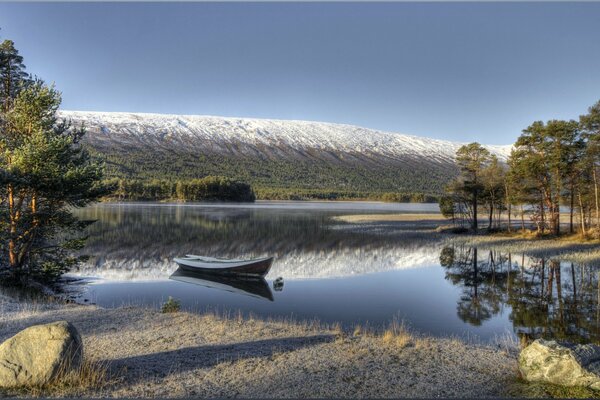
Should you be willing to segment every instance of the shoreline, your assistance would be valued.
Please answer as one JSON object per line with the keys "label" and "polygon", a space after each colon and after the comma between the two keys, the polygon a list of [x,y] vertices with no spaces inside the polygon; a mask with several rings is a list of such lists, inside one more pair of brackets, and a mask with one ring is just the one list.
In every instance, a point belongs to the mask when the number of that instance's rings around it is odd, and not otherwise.
{"label": "shoreline", "polygon": [[[19,307],[12,304],[12,309],[0,321],[0,340],[4,340],[27,326],[66,319],[75,325],[83,337],[85,358],[89,361],[107,366],[110,372],[105,383],[96,387],[49,388],[36,393],[53,396],[120,397],[288,397],[292,398],[387,397],[495,397],[508,395],[505,389],[516,377],[516,343],[508,341],[497,346],[468,343],[457,339],[424,337],[408,332],[398,323],[382,334],[363,332],[358,328],[353,332],[343,332],[338,327],[288,321],[272,321],[249,318],[179,312],[165,314],[141,307],[124,307],[113,309],[67,304],[54,304],[47,307],[23,304]],[[23,389],[3,392],[7,396],[23,394]],[[0,298],[0,310],[6,311],[7,300]]]}
{"label": "shoreline", "polygon": [[357,227],[375,227],[380,226],[387,228],[406,228],[413,229],[417,227],[433,236],[438,234],[448,244],[454,244],[501,250],[513,253],[522,253],[528,256],[543,258],[556,257],[563,261],[581,263],[600,263],[600,239],[583,239],[575,234],[567,234],[557,237],[536,237],[532,234],[523,233],[518,229],[511,233],[506,232],[470,234],[456,234],[446,233],[438,228],[451,226],[447,224],[438,224],[449,221],[439,213],[403,213],[401,214],[365,214],[347,215],[332,217],[333,220]]}

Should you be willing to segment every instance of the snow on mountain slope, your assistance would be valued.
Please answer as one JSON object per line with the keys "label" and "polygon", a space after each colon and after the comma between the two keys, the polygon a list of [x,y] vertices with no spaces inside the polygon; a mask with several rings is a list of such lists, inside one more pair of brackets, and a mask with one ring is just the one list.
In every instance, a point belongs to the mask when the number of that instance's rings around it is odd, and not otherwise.
{"label": "snow on mountain slope", "polygon": [[[424,158],[431,162],[449,163],[453,161],[455,153],[462,143],[453,142],[370,129],[349,125],[307,121],[177,115],[107,112],[61,111],[59,116],[70,119],[76,124],[85,123],[88,133],[86,140],[94,145],[108,147],[117,145],[122,146],[160,147],[193,151],[253,155],[263,154],[284,156],[290,152],[305,154],[309,152],[343,154],[395,160],[407,158]],[[512,146],[486,146],[489,150],[503,160],[507,158]]]}

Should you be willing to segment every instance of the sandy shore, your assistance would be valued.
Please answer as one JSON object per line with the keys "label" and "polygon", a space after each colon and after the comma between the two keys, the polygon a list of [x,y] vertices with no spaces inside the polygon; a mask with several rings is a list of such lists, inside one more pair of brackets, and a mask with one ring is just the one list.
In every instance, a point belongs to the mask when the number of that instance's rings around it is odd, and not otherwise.
{"label": "sandy shore", "polygon": [[[76,326],[83,336],[86,360],[106,366],[111,372],[105,384],[89,388],[71,388],[40,393],[47,396],[132,397],[284,397],[288,398],[375,397],[478,397],[503,396],[516,376],[516,349],[512,343],[494,346],[470,344],[454,339],[436,339],[419,337],[398,329],[385,335],[354,334],[316,325],[222,317],[209,314],[200,315],[183,312],[164,314],[153,310],[131,307],[104,309],[93,306],[61,305],[41,306],[20,306],[0,298],[0,340],[4,340],[27,326],[59,320],[68,320]],[[3,393],[5,395],[23,395],[23,391]]]}

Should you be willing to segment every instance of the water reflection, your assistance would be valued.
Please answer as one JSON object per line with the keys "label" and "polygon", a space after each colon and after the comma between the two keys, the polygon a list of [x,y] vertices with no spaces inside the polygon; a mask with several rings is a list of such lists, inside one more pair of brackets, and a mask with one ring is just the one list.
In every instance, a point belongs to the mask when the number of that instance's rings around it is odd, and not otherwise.
{"label": "water reflection", "polygon": [[[104,204],[79,210],[81,218],[99,220],[89,228],[89,241],[85,252],[93,257],[75,275],[82,277],[97,276],[82,295],[103,306],[113,307],[125,303],[160,304],[170,295],[190,309],[223,308],[270,317],[317,318],[324,322],[340,322],[346,326],[367,323],[373,326],[385,326],[394,318],[400,318],[417,331],[435,335],[467,335],[490,339],[509,331],[523,336],[564,338],[576,341],[599,341],[598,275],[593,266],[558,262],[557,260],[526,257],[496,250],[491,251],[464,246],[444,246],[444,239],[429,232],[397,224],[359,224],[349,227],[330,218],[342,214],[335,205],[312,209],[227,207],[120,205]],[[185,283],[167,278],[177,270],[173,258],[184,254],[203,254],[223,258],[257,258],[268,254],[277,256],[266,281],[261,283],[219,282],[199,277],[194,281],[210,288]],[[365,204],[364,212],[370,214],[378,211]],[[281,281],[275,277],[285,278],[285,290]]]}
{"label": "water reflection", "polygon": [[210,274],[187,271],[179,268],[168,278],[176,281],[193,284],[205,287],[241,294],[273,301],[273,295],[268,284],[264,278],[259,277],[253,278],[231,275],[226,275]]}
{"label": "water reflection", "polygon": [[85,252],[92,256],[76,275],[93,276],[113,281],[162,280],[177,268],[172,259],[185,254],[201,254],[222,258],[259,258],[267,255],[276,257],[269,276],[282,276],[286,279],[329,278],[392,270],[404,267],[416,267],[436,263],[438,248],[427,235],[406,231],[403,240],[384,234],[338,229],[330,217],[341,213],[328,209],[314,210],[233,208],[168,206],[120,205],[103,204],[80,210],[79,217],[98,221],[88,229],[89,237]]}
{"label": "water reflection", "polygon": [[473,247],[463,246],[449,246],[443,248],[440,254],[440,263],[445,270],[445,278],[461,289],[461,294],[457,302],[457,316],[465,322],[477,326],[502,312],[506,306],[510,307],[509,319],[512,323],[514,332],[521,337],[530,338],[544,337],[583,342],[600,342],[600,317],[598,303],[600,299],[600,283],[597,270],[593,266],[561,262],[555,259],[527,257],[521,255],[515,258],[511,253],[492,250],[483,251]]}

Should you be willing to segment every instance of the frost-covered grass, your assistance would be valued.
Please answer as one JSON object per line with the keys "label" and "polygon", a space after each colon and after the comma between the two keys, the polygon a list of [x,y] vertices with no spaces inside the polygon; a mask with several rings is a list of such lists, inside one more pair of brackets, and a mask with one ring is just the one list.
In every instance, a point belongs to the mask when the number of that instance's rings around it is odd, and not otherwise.
{"label": "frost-covered grass", "polygon": [[92,306],[71,306],[54,309],[44,309],[8,324],[0,324],[0,341],[29,325],[65,319],[73,323],[81,333],[84,343],[84,354],[89,363],[89,373],[80,373],[80,379],[36,391],[5,393],[13,395],[108,397],[291,397],[295,398],[418,397],[479,397],[502,396],[507,383],[514,379],[515,357],[500,348],[470,343],[453,338],[437,339],[410,332],[403,324],[395,322],[383,333],[362,326],[355,335],[336,326],[324,326],[317,321],[299,322],[291,320],[267,321],[234,313],[228,314],[206,313],[201,315],[184,312],[163,314],[158,311],[136,307],[126,307],[108,310]]}

